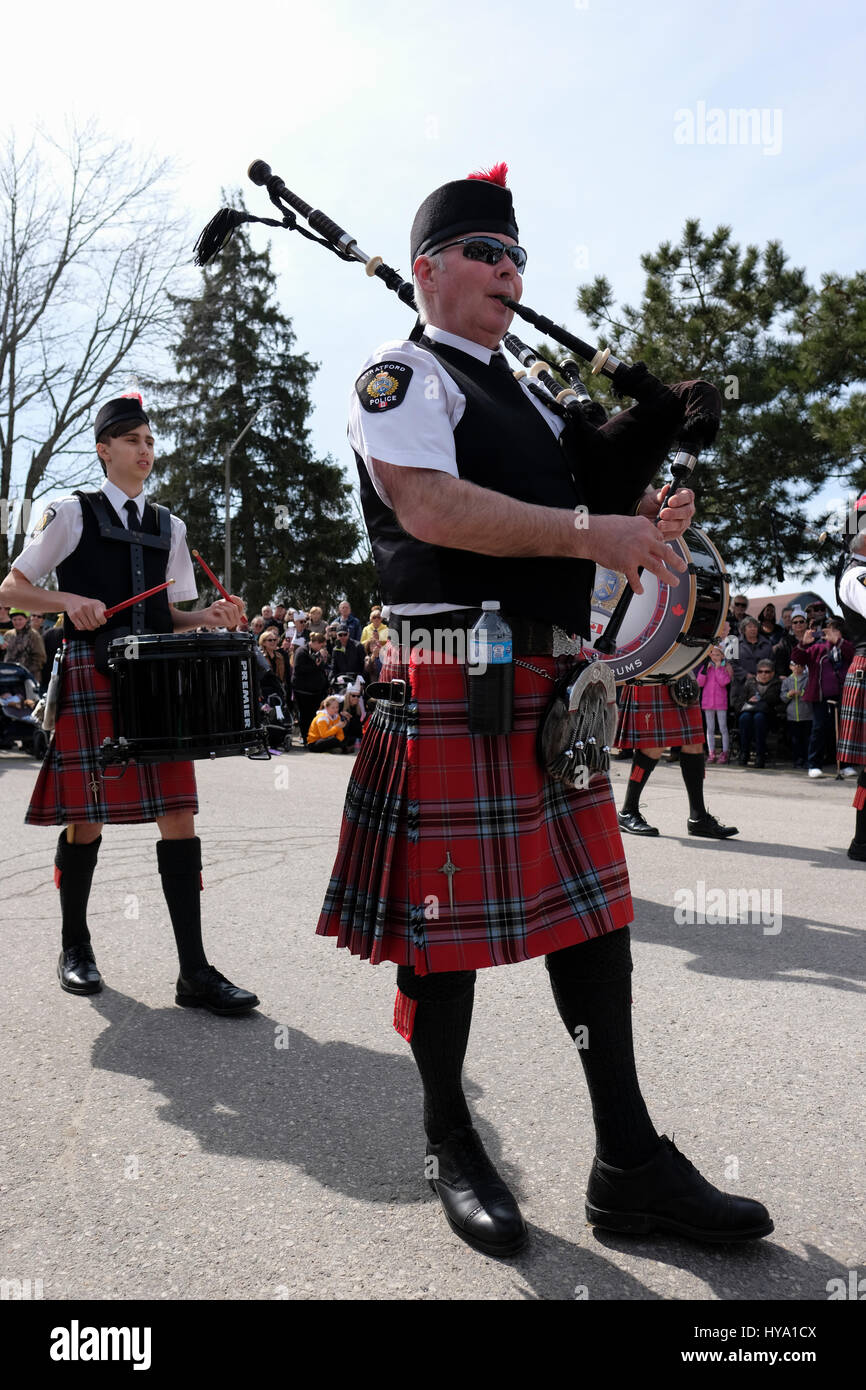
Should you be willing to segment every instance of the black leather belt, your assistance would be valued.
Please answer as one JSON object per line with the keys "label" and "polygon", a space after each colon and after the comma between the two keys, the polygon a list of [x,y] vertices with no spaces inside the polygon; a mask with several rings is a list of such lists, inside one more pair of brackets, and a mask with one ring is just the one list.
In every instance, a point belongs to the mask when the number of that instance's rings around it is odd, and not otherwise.
{"label": "black leather belt", "polygon": [[[433,651],[448,651],[452,643],[443,634],[458,631],[469,632],[481,615],[481,609],[463,609],[410,616],[391,615],[390,630],[399,633],[400,645],[418,646],[423,645]],[[514,656],[553,655],[553,625],[532,619],[504,614],[504,619],[512,630],[512,646]],[[422,638],[417,637],[420,632],[427,634]],[[404,640],[404,632],[409,640]]]}

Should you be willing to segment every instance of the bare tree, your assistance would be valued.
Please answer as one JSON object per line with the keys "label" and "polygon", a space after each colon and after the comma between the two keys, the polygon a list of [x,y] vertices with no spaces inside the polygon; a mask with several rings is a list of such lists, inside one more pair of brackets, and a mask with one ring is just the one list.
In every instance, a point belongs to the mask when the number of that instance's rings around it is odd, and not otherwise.
{"label": "bare tree", "polygon": [[166,291],[182,255],[180,225],[166,213],[168,165],[150,159],[142,163],[128,146],[115,144],[91,125],[72,132],[63,147],[42,135],[20,155],[11,136],[0,159],[0,552],[0,574],[22,546],[31,505],[52,489],[74,486],[92,474],[93,450],[82,447],[101,397],[126,389],[123,377],[150,369],[153,350],[162,342],[173,312]]}

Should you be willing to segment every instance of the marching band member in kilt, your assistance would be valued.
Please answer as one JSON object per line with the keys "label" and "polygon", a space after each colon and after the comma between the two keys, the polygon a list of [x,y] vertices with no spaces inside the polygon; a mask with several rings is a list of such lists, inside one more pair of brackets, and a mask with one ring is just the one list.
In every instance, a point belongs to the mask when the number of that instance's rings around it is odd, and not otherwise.
{"label": "marching band member in kilt", "polygon": [[[99,412],[95,423],[96,449],[106,478],[99,493],[77,493],[48,508],[0,589],[3,595],[34,610],[66,613],[62,683],[54,734],[39,774],[26,817],[29,825],[63,824],[54,860],[62,917],[62,948],[57,969],[62,989],[73,994],[93,994],[103,989],[87,925],[87,906],[104,824],[158,823],[157,863],[181,962],[175,997],[177,1004],[227,1015],[245,1013],[260,1002],[253,993],[236,987],[209,964],[201,941],[201,842],[195,835],[194,816],[198,808],[194,769],[190,761],[131,766],[103,774],[99,754],[104,739],[113,737],[110,684],[104,662],[109,639],[128,633],[185,631],[199,626],[236,628],[243,607],[241,599],[220,600],[200,611],[182,612],[169,603],[165,590],[105,620],[105,610],[168,579],[174,581],[173,596],[180,601],[196,598],[196,585],[183,522],[145,499],[142,487],[154,464],[154,440],[138,394],[110,400]],[[60,592],[38,588],[36,582],[56,569]]]}
{"label": "marching band member in kilt", "polygon": [[[838,761],[860,768],[853,804],[856,812],[855,833],[848,850],[848,858],[866,863],[866,528],[853,536],[850,546],[850,556],[838,580],[837,595],[855,650],[843,685],[839,738],[837,754]],[[866,519],[866,492],[856,503],[856,510]]]}
{"label": "marching band member in kilt", "polygon": [[[610,784],[602,774],[577,789],[549,777],[536,759],[536,734],[557,674],[568,669],[588,626],[595,562],[622,570],[637,587],[639,563],[670,584],[684,567],[663,538],[683,533],[694,510],[692,492],[680,491],[653,526],[662,494],[647,486],[684,419],[676,388],[617,417],[623,469],[581,467],[566,422],[516,381],[498,345],[513,316],[500,297],[520,298],[525,260],[503,165],[488,173],[446,184],[425,198],[413,222],[410,255],[421,316],[410,340],[389,342],[369,358],[352,395],[350,437],[358,461],[363,507],[391,632],[379,681],[364,692],[376,702],[349,785],[337,857],[317,930],[364,960],[397,962],[396,1028],[412,1049],[423,1083],[428,1176],[455,1234],[490,1255],[509,1255],[528,1238],[516,1201],[492,1165],[473,1125],[461,1081],[477,970],[545,956],[556,1006],[571,1037],[584,1025],[593,1043],[580,1052],[592,1102],[598,1144],[587,1191],[587,1216],[600,1225],[630,1231],[666,1230],[713,1240],[745,1239],[773,1230],[764,1206],[713,1189],[651,1122],[637,1080],[631,1030],[630,891]],[[465,641],[484,600],[497,600],[514,636],[513,733],[483,736],[469,732]],[[607,447],[614,435],[577,425],[587,449]],[[561,656],[558,630],[578,638]],[[588,507],[588,525],[576,524],[575,508]]]}
{"label": "marching band member in kilt", "polygon": [[707,811],[702,794],[705,771],[703,750],[704,730],[697,696],[691,704],[677,703],[668,682],[653,683],[636,681],[627,685],[619,716],[615,741],[618,746],[635,750],[625,800],[617,820],[621,829],[636,835],[657,836],[660,831],[645,820],[638,804],[647,781],[665,748],[681,747],[679,762],[689,801],[688,834],[697,836],[722,839],[738,834],[737,828],[723,825]]}

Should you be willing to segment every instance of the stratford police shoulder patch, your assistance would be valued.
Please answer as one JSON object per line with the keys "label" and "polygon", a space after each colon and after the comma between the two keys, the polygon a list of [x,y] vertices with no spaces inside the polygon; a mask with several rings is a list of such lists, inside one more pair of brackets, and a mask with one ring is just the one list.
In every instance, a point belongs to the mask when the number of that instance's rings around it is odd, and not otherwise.
{"label": "stratford police shoulder patch", "polygon": [[382,361],[363,372],[357,380],[355,388],[363,408],[370,413],[375,413],[396,407],[404,400],[413,374],[413,369],[404,363],[392,361]]}
{"label": "stratford police shoulder patch", "polygon": [[54,507],[49,506],[45,511],[42,517],[31,533],[31,537],[34,538],[40,534],[50,523],[56,515],[56,511]]}

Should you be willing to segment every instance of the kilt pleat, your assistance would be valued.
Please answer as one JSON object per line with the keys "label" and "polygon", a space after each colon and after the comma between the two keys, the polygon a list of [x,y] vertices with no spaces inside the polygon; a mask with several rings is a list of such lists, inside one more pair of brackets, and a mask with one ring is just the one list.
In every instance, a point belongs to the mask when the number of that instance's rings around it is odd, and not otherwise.
{"label": "kilt pleat", "polygon": [[[388,960],[412,966],[419,975],[525,961],[628,924],[633,915],[622,845],[608,778],[596,776],[584,790],[568,788],[543,774],[534,756],[537,725],[553,687],[548,678],[516,667],[514,733],[499,737],[472,736],[467,727],[466,669],[452,662],[398,661],[391,651],[380,679],[407,679],[412,697],[404,710],[379,704],[369,722],[347,792],[339,849],[316,932],[372,963]],[[563,666],[551,658],[533,657],[531,663],[552,675]]]}
{"label": "kilt pleat", "polygon": [[666,685],[635,682],[627,685],[619,712],[615,743],[618,747],[635,749],[655,747],[666,748],[704,742],[704,729],[700,705],[683,708],[673,700]]}
{"label": "kilt pleat", "polygon": [[338,852],[322,912],[335,927],[337,944],[374,963],[394,958],[393,921],[395,914],[404,919],[408,912],[408,861],[399,831],[406,818],[406,739],[402,732],[406,713],[392,714],[381,707],[367,724],[346,797],[343,828]]}
{"label": "kilt pleat", "polygon": [[854,679],[854,672],[866,670],[866,656],[855,655],[848,669],[842,692],[838,746],[839,762],[866,768],[866,677]]}
{"label": "kilt pleat", "polygon": [[117,766],[103,772],[98,755],[104,739],[114,737],[110,680],[95,669],[91,646],[74,640],[66,645],[63,667],[63,683],[55,730],[37,779],[25,819],[27,824],[48,825],[87,821],[118,824],[149,822],[176,810],[198,810],[194,770],[191,762],[177,762],[142,766],[134,763],[121,771]]}

